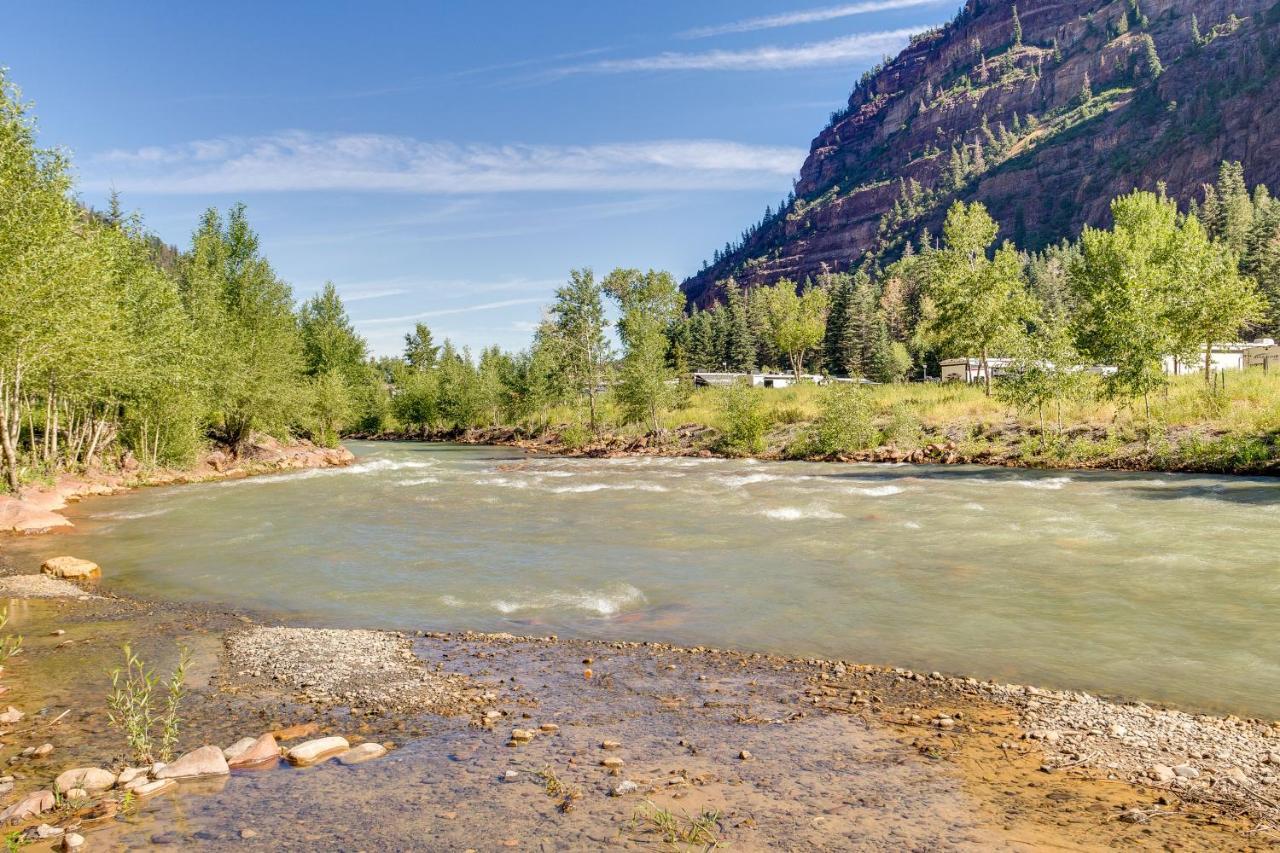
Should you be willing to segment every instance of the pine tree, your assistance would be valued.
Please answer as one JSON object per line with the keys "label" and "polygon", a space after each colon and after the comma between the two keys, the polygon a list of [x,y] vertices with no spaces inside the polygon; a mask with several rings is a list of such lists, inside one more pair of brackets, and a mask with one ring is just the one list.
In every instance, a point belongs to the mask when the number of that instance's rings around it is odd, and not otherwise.
{"label": "pine tree", "polygon": [[1081,105],[1086,105],[1090,103],[1093,97],[1093,92],[1089,75],[1086,71],[1081,88],[1077,96],[1077,102]]}
{"label": "pine tree", "polygon": [[1012,5],[1012,38],[1014,47],[1019,48],[1022,46],[1023,32],[1016,4]]}
{"label": "pine tree", "polygon": [[1193,46],[1196,47],[1202,46],[1205,42],[1200,29],[1198,19],[1195,13],[1191,13],[1190,32]]}
{"label": "pine tree", "polygon": [[1163,66],[1161,61],[1153,38],[1148,34],[1144,34],[1143,38],[1144,42],[1144,64],[1146,73],[1149,78],[1153,80],[1159,77],[1163,72]]}
{"label": "pine tree", "polygon": [[723,282],[726,296],[725,323],[724,360],[729,370],[736,372],[750,372],[755,368],[756,348],[749,321],[746,300],[743,293],[732,278]]}
{"label": "pine tree", "polygon": [[847,369],[844,348],[844,332],[849,320],[849,315],[852,285],[850,277],[845,275],[831,277],[829,313],[824,336],[823,349],[825,370],[831,375],[843,375]]}

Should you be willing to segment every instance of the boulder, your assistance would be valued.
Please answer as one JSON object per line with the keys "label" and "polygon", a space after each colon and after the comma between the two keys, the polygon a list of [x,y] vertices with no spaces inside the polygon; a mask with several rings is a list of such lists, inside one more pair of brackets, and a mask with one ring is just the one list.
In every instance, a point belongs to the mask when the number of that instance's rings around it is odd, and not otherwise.
{"label": "boulder", "polygon": [[336,735],[307,741],[290,749],[286,754],[286,758],[294,765],[305,765],[317,763],[338,754],[345,752],[350,749],[350,743],[344,738]]}
{"label": "boulder", "polygon": [[229,767],[221,749],[215,746],[207,745],[187,753],[171,763],[167,764],[155,774],[157,780],[187,778],[214,775],[225,775],[229,773]]}
{"label": "boulder", "polygon": [[256,742],[257,738],[248,737],[244,737],[231,746],[223,749],[224,756],[229,763],[235,758],[243,753]]}
{"label": "boulder", "polygon": [[344,765],[352,765],[385,756],[389,751],[379,743],[371,742],[365,742],[339,755],[337,760]]}
{"label": "boulder", "polygon": [[73,580],[93,580],[101,577],[101,569],[97,564],[87,560],[69,556],[62,556],[48,559],[41,566],[41,572],[52,577]]}
{"label": "boulder", "polygon": [[245,768],[254,767],[277,761],[280,755],[280,749],[273,735],[267,732],[251,742],[249,746],[230,759],[229,764],[230,768]]}
{"label": "boulder", "polygon": [[54,793],[48,790],[43,790],[30,793],[18,801],[12,804],[0,812],[0,824],[23,821],[33,816],[41,814],[54,808],[56,801]]}
{"label": "boulder", "polygon": [[66,794],[73,789],[82,789],[87,792],[93,792],[104,791],[114,786],[116,779],[116,775],[104,769],[91,767],[84,767],[66,770],[55,779],[55,790],[61,794]]}

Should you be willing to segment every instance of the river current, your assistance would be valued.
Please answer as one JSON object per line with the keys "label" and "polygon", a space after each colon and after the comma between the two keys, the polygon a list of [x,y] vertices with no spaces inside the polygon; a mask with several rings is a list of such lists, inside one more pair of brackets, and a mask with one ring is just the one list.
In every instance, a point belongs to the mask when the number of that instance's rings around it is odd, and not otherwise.
{"label": "river current", "polygon": [[1173,703],[1192,708],[1280,718],[1280,483],[1264,479],[1176,475],[652,458],[578,459],[532,456],[511,449],[403,443],[352,443],[358,462],[349,468],[306,471],[217,483],[149,489],[118,497],[90,500],[73,508],[74,533],[10,542],[5,555],[24,569],[49,554],[69,553],[101,563],[107,588],[135,595],[210,602],[319,624],[410,629],[475,629],[664,641],[876,662]]}

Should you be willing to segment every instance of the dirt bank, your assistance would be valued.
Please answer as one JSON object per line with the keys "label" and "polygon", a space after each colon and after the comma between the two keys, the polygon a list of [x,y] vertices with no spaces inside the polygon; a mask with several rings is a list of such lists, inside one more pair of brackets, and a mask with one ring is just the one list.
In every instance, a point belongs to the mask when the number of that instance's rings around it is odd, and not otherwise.
{"label": "dirt bank", "polygon": [[[5,702],[25,714],[2,738],[13,787],[0,802],[7,805],[72,767],[102,767],[114,773],[131,764],[123,739],[106,719],[107,672],[125,642],[165,675],[182,644],[194,652],[179,751],[277,732],[283,748],[326,734],[390,746],[390,754],[350,767],[334,761],[302,770],[284,764],[191,782],[137,805],[113,792],[18,823],[32,829],[41,822],[83,833],[99,848],[188,843],[220,848],[315,849],[315,845],[398,849],[429,844],[435,849],[580,849],[722,843],[737,849],[1097,849],[1110,847],[1264,849],[1280,841],[1270,746],[1280,742],[1271,723],[1185,715],[1068,694],[846,663],[645,644],[494,635],[321,630],[261,623],[258,616],[105,596],[84,598],[74,586],[64,598],[12,598],[10,630],[25,634],[25,651],[7,662]],[[1162,779],[1147,772],[1155,764],[1192,768]],[[8,581],[8,595],[23,595],[25,582]]]}
{"label": "dirt bank", "polygon": [[76,475],[65,474],[49,485],[28,487],[21,495],[0,495],[0,533],[35,534],[72,526],[71,522],[57,511],[86,496],[114,494],[141,487],[222,480],[293,469],[345,466],[355,460],[346,448],[323,448],[304,440],[287,445],[266,436],[252,442],[240,456],[234,458],[219,449],[206,453],[191,468],[120,471],[98,469]]}

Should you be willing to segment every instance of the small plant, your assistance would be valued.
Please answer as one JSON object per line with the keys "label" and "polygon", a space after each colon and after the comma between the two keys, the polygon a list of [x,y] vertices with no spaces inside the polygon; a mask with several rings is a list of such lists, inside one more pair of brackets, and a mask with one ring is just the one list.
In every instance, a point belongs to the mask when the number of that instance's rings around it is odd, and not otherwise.
{"label": "small plant", "polygon": [[111,671],[112,689],[108,699],[110,723],[123,732],[136,761],[142,764],[172,760],[180,729],[180,704],[185,695],[185,674],[190,662],[190,651],[181,647],[178,663],[164,686],[164,710],[157,708],[160,701],[157,689],[161,684],[160,677],[147,667],[127,643],[123,648],[126,665]]}
{"label": "small plant", "polygon": [[590,431],[585,425],[578,423],[571,423],[562,428],[560,432],[560,442],[565,450],[574,451],[582,449],[590,442],[592,436]]}
{"label": "small plant", "polygon": [[656,833],[664,843],[671,845],[690,845],[697,846],[704,850],[710,850],[720,846],[718,834],[719,812],[705,811],[694,817],[684,814],[679,814],[646,801],[643,808],[636,811],[632,818],[633,824],[643,823],[649,831]]}
{"label": "small plant", "polygon": [[558,807],[561,812],[567,812],[571,810],[575,801],[582,797],[582,792],[579,787],[561,779],[550,766],[548,764],[535,773],[544,783],[547,796],[561,799]]}
{"label": "small plant", "polygon": [[[0,638],[0,664],[17,654],[21,651],[23,639],[21,635],[16,636],[7,634]],[[7,607],[0,610],[0,631],[6,626],[9,618],[9,612]]]}
{"label": "small plant", "polygon": [[867,393],[855,386],[835,385],[825,390],[821,399],[819,417],[790,451],[794,456],[828,456],[865,449],[876,445],[879,436],[873,422],[873,410]]}
{"label": "small plant", "polygon": [[29,843],[22,830],[14,830],[7,833],[4,837],[5,848],[8,853],[13,853],[20,850]]}

